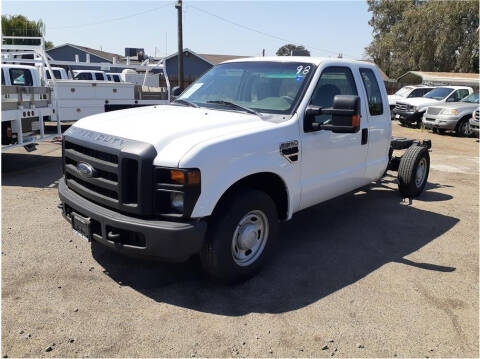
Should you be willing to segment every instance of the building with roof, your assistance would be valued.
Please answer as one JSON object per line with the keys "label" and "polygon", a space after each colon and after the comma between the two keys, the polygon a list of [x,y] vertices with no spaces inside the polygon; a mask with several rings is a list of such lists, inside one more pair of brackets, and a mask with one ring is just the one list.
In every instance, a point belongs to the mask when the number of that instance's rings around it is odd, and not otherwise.
{"label": "building with roof", "polygon": [[412,84],[444,85],[470,86],[478,90],[480,78],[478,73],[464,73],[442,72],[409,71],[398,78],[397,82],[403,85]]}
{"label": "building with roof", "polygon": [[[214,66],[222,62],[234,59],[249,57],[247,56],[211,54],[199,54],[187,48],[185,48],[183,52],[183,59],[184,77],[186,82],[190,82],[197,78]],[[178,51],[162,59],[166,62],[167,73],[169,78],[170,79],[175,82],[178,75]]]}

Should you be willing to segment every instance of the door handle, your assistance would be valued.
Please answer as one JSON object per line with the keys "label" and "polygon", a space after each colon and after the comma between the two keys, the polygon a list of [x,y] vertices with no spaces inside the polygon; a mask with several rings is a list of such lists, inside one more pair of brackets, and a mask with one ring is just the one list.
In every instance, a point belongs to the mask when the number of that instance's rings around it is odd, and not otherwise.
{"label": "door handle", "polygon": [[364,128],[362,129],[361,144],[363,145],[367,144],[368,140],[368,128]]}

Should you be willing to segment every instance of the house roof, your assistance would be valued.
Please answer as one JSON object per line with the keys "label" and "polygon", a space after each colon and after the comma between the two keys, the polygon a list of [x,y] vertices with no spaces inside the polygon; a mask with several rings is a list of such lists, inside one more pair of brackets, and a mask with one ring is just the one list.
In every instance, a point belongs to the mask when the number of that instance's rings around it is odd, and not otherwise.
{"label": "house roof", "polygon": [[[204,60],[212,65],[216,65],[222,62],[230,60],[250,57],[248,56],[232,55],[210,54],[199,54],[193,51],[188,48],[184,48],[183,52],[188,52]],[[176,52],[172,54],[162,59],[165,61],[176,56],[178,52]]]}
{"label": "house roof", "polygon": [[400,76],[397,80],[399,80],[404,77],[410,74],[416,75],[420,77],[425,81],[435,81],[456,80],[454,79],[463,80],[465,79],[470,80],[479,80],[480,78],[478,73],[465,73],[443,72],[434,72],[414,71],[410,71]]}
{"label": "house roof", "polygon": [[97,56],[106,60],[110,62],[113,62],[113,58],[116,57],[120,60],[124,56],[117,54],[108,52],[94,49],[87,47],[67,43],[55,47],[51,49],[47,50],[47,53],[52,50],[66,46],[70,46],[78,49],[87,53]]}
{"label": "house roof", "polygon": [[236,59],[247,58],[250,56],[229,55],[213,54],[212,54],[197,54],[201,57],[206,60],[215,65],[225,61]]}

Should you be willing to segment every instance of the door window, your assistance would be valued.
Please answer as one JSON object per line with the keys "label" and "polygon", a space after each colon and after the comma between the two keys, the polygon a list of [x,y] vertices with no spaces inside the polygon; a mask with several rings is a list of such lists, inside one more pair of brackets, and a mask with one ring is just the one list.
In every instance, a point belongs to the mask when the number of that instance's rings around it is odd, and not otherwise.
{"label": "door window", "polygon": [[[318,106],[325,108],[332,107],[334,98],[337,95],[358,95],[357,89],[355,83],[351,70],[347,67],[327,67],[321,74],[311,99],[311,105]],[[323,114],[315,117],[315,122],[322,123],[328,123],[332,122],[332,116],[330,115]],[[339,123],[334,123],[337,125],[342,125]]]}
{"label": "door window", "polygon": [[360,72],[367,94],[369,112],[371,116],[381,115],[383,112],[383,106],[382,97],[378,83],[374,73],[371,69],[361,68]]}
{"label": "door window", "polygon": [[12,68],[10,69],[9,70],[10,77],[12,84],[12,85],[21,86],[33,86],[33,79],[30,70],[26,69],[16,68]]}
{"label": "door window", "polygon": [[92,74],[87,72],[83,73],[80,73],[75,76],[75,79],[80,80],[92,80],[93,78],[92,79]]}
{"label": "door window", "polygon": [[102,80],[102,81],[104,80],[104,76],[103,73],[95,73],[95,80]]}
{"label": "door window", "polygon": [[468,95],[468,90],[464,89],[458,89],[460,90],[456,90],[447,100],[447,102],[457,102]]}

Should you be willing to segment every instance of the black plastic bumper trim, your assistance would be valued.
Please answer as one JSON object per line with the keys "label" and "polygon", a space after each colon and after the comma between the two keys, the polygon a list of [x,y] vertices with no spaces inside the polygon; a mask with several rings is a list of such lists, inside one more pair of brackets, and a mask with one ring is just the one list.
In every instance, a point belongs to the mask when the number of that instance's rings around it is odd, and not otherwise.
{"label": "black plastic bumper trim", "polygon": [[[98,205],[82,197],[67,187],[63,178],[59,182],[59,196],[64,208],[64,218],[70,222],[65,212],[65,206],[84,217],[88,217],[100,223],[101,231],[101,236],[97,235],[93,236],[94,240],[121,253],[137,256],[152,257],[167,261],[181,262],[186,260],[192,255],[199,252],[202,246],[207,227],[207,222],[203,220],[184,222],[142,219],[125,215]],[[145,239],[145,247],[137,247],[113,242],[108,239],[107,227],[142,234]]]}

